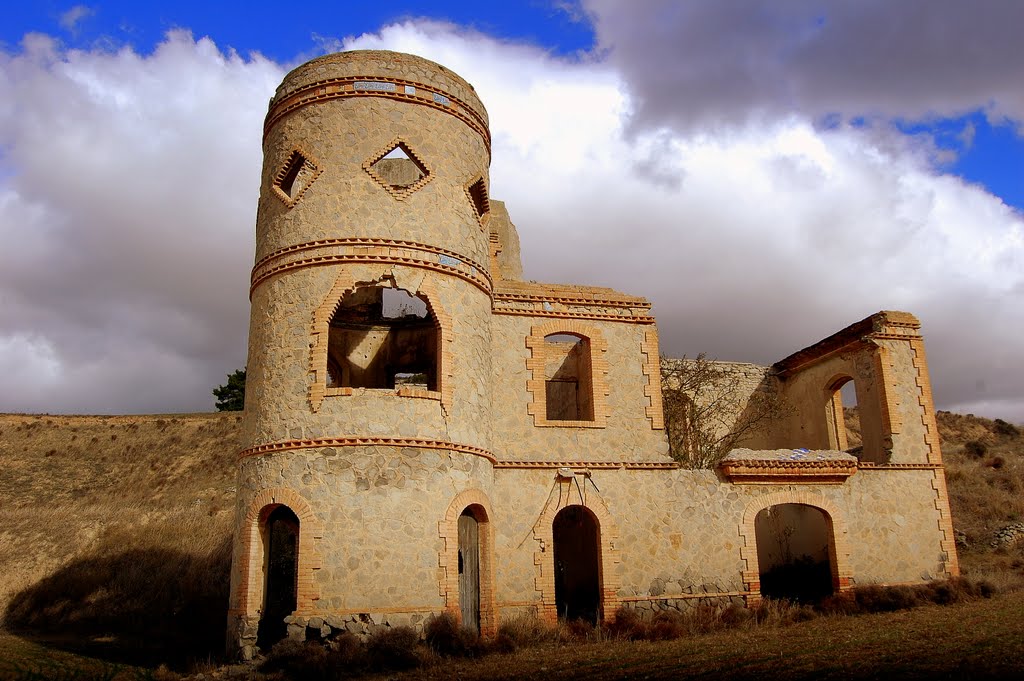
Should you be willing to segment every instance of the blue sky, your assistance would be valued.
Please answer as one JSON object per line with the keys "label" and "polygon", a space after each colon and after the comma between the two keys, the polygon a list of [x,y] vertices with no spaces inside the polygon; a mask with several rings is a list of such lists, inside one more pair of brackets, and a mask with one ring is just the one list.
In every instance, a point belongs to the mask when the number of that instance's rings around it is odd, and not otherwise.
{"label": "blue sky", "polygon": [[260,129],[268,98],[287,69],[328,50],[371,48],[413,52],[444,64],[472,82],[489,110],[494,144],[489,186],[494,197],[505,201],[521,235],[527,278],[611,286],[652,299],[665,352],[768,364],[880,309],[906,309],[923,322],[939,407],[1024,421],[1024,181],[1024,51],[1019,49],[1024,3],[995,0],[861,0],[857,3],[670,0],[470,3],[68,2],[44,1],[6,6],[0,29],[0,240],[17,246],[0,250],[0,411],[163,412],[210,409],[217,378],[244,364],[248,313],[246,295],[261,158]]}

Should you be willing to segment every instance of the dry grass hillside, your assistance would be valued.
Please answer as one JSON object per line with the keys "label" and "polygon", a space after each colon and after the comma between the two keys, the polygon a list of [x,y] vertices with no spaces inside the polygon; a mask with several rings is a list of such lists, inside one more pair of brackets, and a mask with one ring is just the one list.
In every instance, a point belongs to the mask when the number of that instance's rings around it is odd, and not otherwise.
{"label": "dry grass hillside", "polygon": [[0,607],[6,626],[80,640],[87,645],[136,648],[143,658],[152,646],[167,647],[160,637],[181,639],[183,655],[198,655],[219,650],[225,610],[234,497],[235,454],[239,451],[240,417],[239,413],[138,416],[82,416],[0,415],[0,500]]}
{"label": "dry grass hillside", "polygon": [[[233,514],[235,454],[240,448],[240,414],[230,413],[148,416],[80,416],[0,415],[0,499],[0,612],[4,613],[5,626],[92,652],[144,663],[167,662],[178,666],[221,652],[227,595],[231,519]],[[992,547],[1001,529],[1024,520],[1024,431],[1006,422],[941,412],[938,417],[955,524],[961,543],[961,561],[967,573],[1006,583],[1024,578],[1024,541]],[[853,409],[846,416],[852,446],[858,442],[858,422]]]}

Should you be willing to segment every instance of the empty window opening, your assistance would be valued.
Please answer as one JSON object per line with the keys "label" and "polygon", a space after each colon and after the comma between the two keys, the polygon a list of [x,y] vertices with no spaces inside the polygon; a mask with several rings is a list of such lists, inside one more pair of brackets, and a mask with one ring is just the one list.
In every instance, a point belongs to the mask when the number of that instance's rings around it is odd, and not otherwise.
{"label": "empty window opening", "polygon": [[469,628],[479,634],[480,626],[480,524],[470,508],[466,508],[458,519],[458,558],[459,600],[462,626]]}
{"label": "empty window opening", "polygon": [[416,184],[429,173],[403,144],[398,144],[380,159],[370,166],[382,181],[393,189],[406,189]]}
{"label": "empty window opening", "polygon": [[563,508],[555,517],[553,523],[553,551],[556,607],[559,619],[568,620],[580,619],[596,625],[600,617],[601,599],[600,534],[598,521],[591,511],[584,506],[573,505]]}
{"label": "empty window opening", "polygon": [[298,196],[309,186],[316,174],[316,166],[297,151],[293,151],[283,169],[279,174],[275,184],[288,198],[294,199]]}
{"label": "empty window opening", "polygon": [[275,643],[285,637],[288,628],[284,619],[292,614],[297,606],[297,575],[299,519],[287,506],[277,506],[267,517],[261,532],[264,550],[264,561],[263,566],[265,578],[263,607],[257,633],[257,645],[265,651]]}
{"label": "empty window opening", "polygon": [[474,209],[478,218],[482,217],[489,212],[489,202],[487,188],[482,177],[470,185],[467,190],[472,200]]}
{"label": "empty window opening", "polygon": [[861,436],[859,415],[857,409],[856,387],[853,379],[847,375],[832,380],[826,391],[826,415],[828,431],[828,447],[835,450],[846,451],[859,455],[861,448]]}
{"label": "empty window opening", "polygon": [[590,342],[587,338],[571,334],[552,334],[545,337],[545,381],[546,415],[548,421],[594,421],[594,406]]}
{"label": "empty window opening", "polygon": [[402,289],[371,287],[357,288],[342,300],[330,323],[327,361],[328,387],[369,388],[373,389],[410,387],[438,391],[439,341],[439,326],[424,300]]}
{"label": "empty window opening", "polygon": [[755,518],[755,534],[762,596],[769,598],[787,599],[803,603],[813,603],[833,594],[835,570],[832,559],[832,526],[829,518],[820,508],[802,504],[778,504],[760,511]]}

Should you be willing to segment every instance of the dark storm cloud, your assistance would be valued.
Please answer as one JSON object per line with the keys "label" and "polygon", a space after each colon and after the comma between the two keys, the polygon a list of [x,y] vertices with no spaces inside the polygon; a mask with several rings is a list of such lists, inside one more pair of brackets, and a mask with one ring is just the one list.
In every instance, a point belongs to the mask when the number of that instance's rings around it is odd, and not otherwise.
{"label": "dark storm cloud", "polygon": [[1024,3],[1001,0],[859,0],[855,2],[827,2],[823,0],[733,0],[684,2],[655,0],[638,4],[606,0],[584,0],[584,6],[594,22],[599,44],[627,81],[636,109],[635,124],[641,127],[673,126],[679,129],[713,128],[794,113],[817,118],[829,115],[899,117],[954,116],[984,107],[994,118],[1009,117],[1019,124],[1024,118],[1024,90],[1020,86],[1024,55],[1019,42],[1024,19]]}

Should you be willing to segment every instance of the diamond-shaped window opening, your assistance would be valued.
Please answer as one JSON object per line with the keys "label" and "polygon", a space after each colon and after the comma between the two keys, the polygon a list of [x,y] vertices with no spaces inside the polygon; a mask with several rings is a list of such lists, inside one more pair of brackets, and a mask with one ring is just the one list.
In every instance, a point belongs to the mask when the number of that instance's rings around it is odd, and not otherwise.
{"label": "diamond-shaped window opening", "polygon": [[315,180],[321,172],[316,165],[299,150],[293,150],[285,164],[275,177],[274,186],[279,197],[290,207],[295,205],[304,193]]}
{"label": "diamond-shaped window opening", "polygon": [[405,141],[396,140],[365,162],[363,167],[373,179],[397,199],[403,200],[422,187],[433,178],[431,170]]}
{"label": "diamond-shaped window opening", "polygon": [[478,219],[483,226],[486,222],[490,209],[487,187],[483,177],[479,176],[467,184],[465,188]]}

